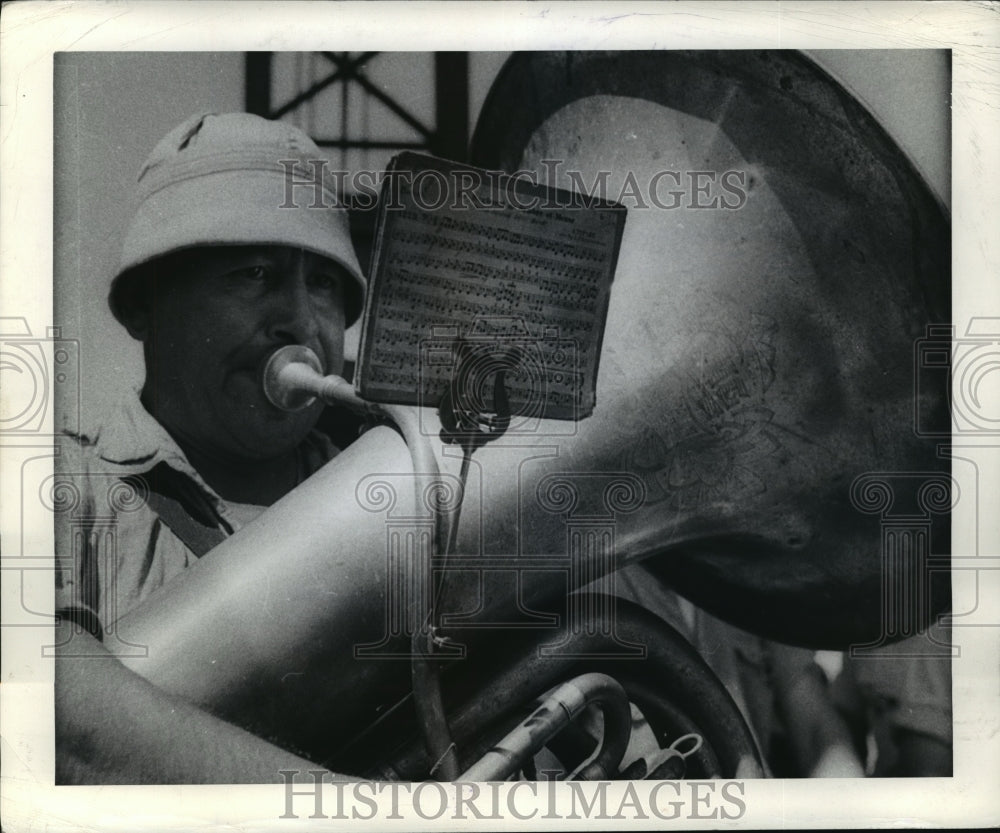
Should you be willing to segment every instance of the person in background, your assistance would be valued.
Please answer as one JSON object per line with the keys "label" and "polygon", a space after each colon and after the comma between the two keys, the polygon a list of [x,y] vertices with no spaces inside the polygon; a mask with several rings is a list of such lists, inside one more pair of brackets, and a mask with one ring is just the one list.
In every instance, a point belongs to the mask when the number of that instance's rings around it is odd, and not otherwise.
{"label": "person in background", "polygon": [[674,627],[690,642],[717,676],[734,701],[754,735],[770,775],[778,777],[863,777],[865,771],[848,725],[836,707],[827,678],[811,650],[781,644],[750,633],[725,622],[699,608],[677,594],[641,564],[630,565],[616,574],[615,593],[644,607]]}
{"label": "person in background", "polygon": [[929,629],[934,641],[921,634],[871,650],[846,655],[841,673],[834,682],[835,700],[847,719],[855,725],[857,734],[866,739],[867,772],[876,777],[950,777],[953,773],[952,707],[950,652],[940,646],[950,645],[950,627],[939,623]]}

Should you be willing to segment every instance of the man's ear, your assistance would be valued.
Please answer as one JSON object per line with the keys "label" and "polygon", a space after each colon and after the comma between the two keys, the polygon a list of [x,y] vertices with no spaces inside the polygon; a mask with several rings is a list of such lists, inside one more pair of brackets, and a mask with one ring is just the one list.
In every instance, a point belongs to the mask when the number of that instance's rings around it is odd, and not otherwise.
{"label": "man's ear", "polygon": [[149,279],[143,280],[136,276],[118,289],[117,308],[120,320],[134,339],[144,342],[149,338],[152,330],[152,306],[150,302],[151,290]]}

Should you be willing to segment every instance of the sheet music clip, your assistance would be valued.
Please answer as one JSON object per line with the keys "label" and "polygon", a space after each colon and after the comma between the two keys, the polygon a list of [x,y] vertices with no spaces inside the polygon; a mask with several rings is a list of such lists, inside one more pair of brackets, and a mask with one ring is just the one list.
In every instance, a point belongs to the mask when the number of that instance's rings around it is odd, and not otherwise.
{"label": "sheet music clip", "polygon": [[[481,376],[473,382],[468,360],[471,344],[460,337],[456,343],[455,374],[439,405],[439,412],[442,425],[440,437],[445,443],[461,445],[468,455],[486,443],[503,435],[511,423],[511,411],[505,381],[506,371],[502,363],[493,374],[492,401],[489,410],[481,395]],[[521,349],[516,345],[511,348],[511,357],[516,363]],[[468,390],[474,383],[477,391]]]}

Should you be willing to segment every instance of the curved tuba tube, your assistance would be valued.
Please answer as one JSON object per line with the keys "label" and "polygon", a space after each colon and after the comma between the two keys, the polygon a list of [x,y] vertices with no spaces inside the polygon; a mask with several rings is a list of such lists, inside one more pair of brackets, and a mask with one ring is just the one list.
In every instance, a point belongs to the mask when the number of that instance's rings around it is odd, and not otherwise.
{"label": "curved tuba tube", "polygon": [[[561,187],[602,180],[613,199],[636,183],[644,205],[631,205],[612,291],[592,416],[575,423],[514,418],[506,436],[475,453],[464,493],[457,485],[460,459],[435,443],[446,500],[463,502],[454,560],[437,568],[449,575],[438,611],[455,656],[483,649],[505,627],[545,629],[556,615],[574,616],[565,594],[641,559],[698,604],[738,625],[788,642],[830,648],[908,636],[948,605],[949,464],[937,451],[934,431],[948,431],[947,378],[915,388],[915,355],[929,325],[947,323],[950,313],[949,222],[916,173],[867,112],[810,62],[789,53],[534,53],[513,56],[494,86],[476,130],[474,163],[553,176]],[[437,496],[423,495],[427,513],[416,512],[411,458],[398,434],[382,426],[367,433],[313,477],[114,625],[117,638],[148,647],[148,657],[124,660],[155,684],[299,750],[333,749],[388,709],[407,689],[407,634],[402,593],[431,593],[430,554],[424,550]],[[924,518],[904,547],[883,533],[891,507]],[[689,172],[715,172],[715,190],[697,192]],[[419,413],[425,435],[437,437],[437,414]],[[732,206],[694,207],[718,197]]]}

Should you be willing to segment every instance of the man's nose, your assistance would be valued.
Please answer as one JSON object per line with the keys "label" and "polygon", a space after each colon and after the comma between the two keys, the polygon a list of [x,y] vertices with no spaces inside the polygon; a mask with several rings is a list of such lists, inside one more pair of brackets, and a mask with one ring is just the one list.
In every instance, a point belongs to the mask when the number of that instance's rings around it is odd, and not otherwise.
{"label": "man's nose", "polygon": [[319,321],[304,273],[301,268],[289,268],[275,293],[271,324],[271,336],[277,341],[284,343],[313,344],[319,332]]}

